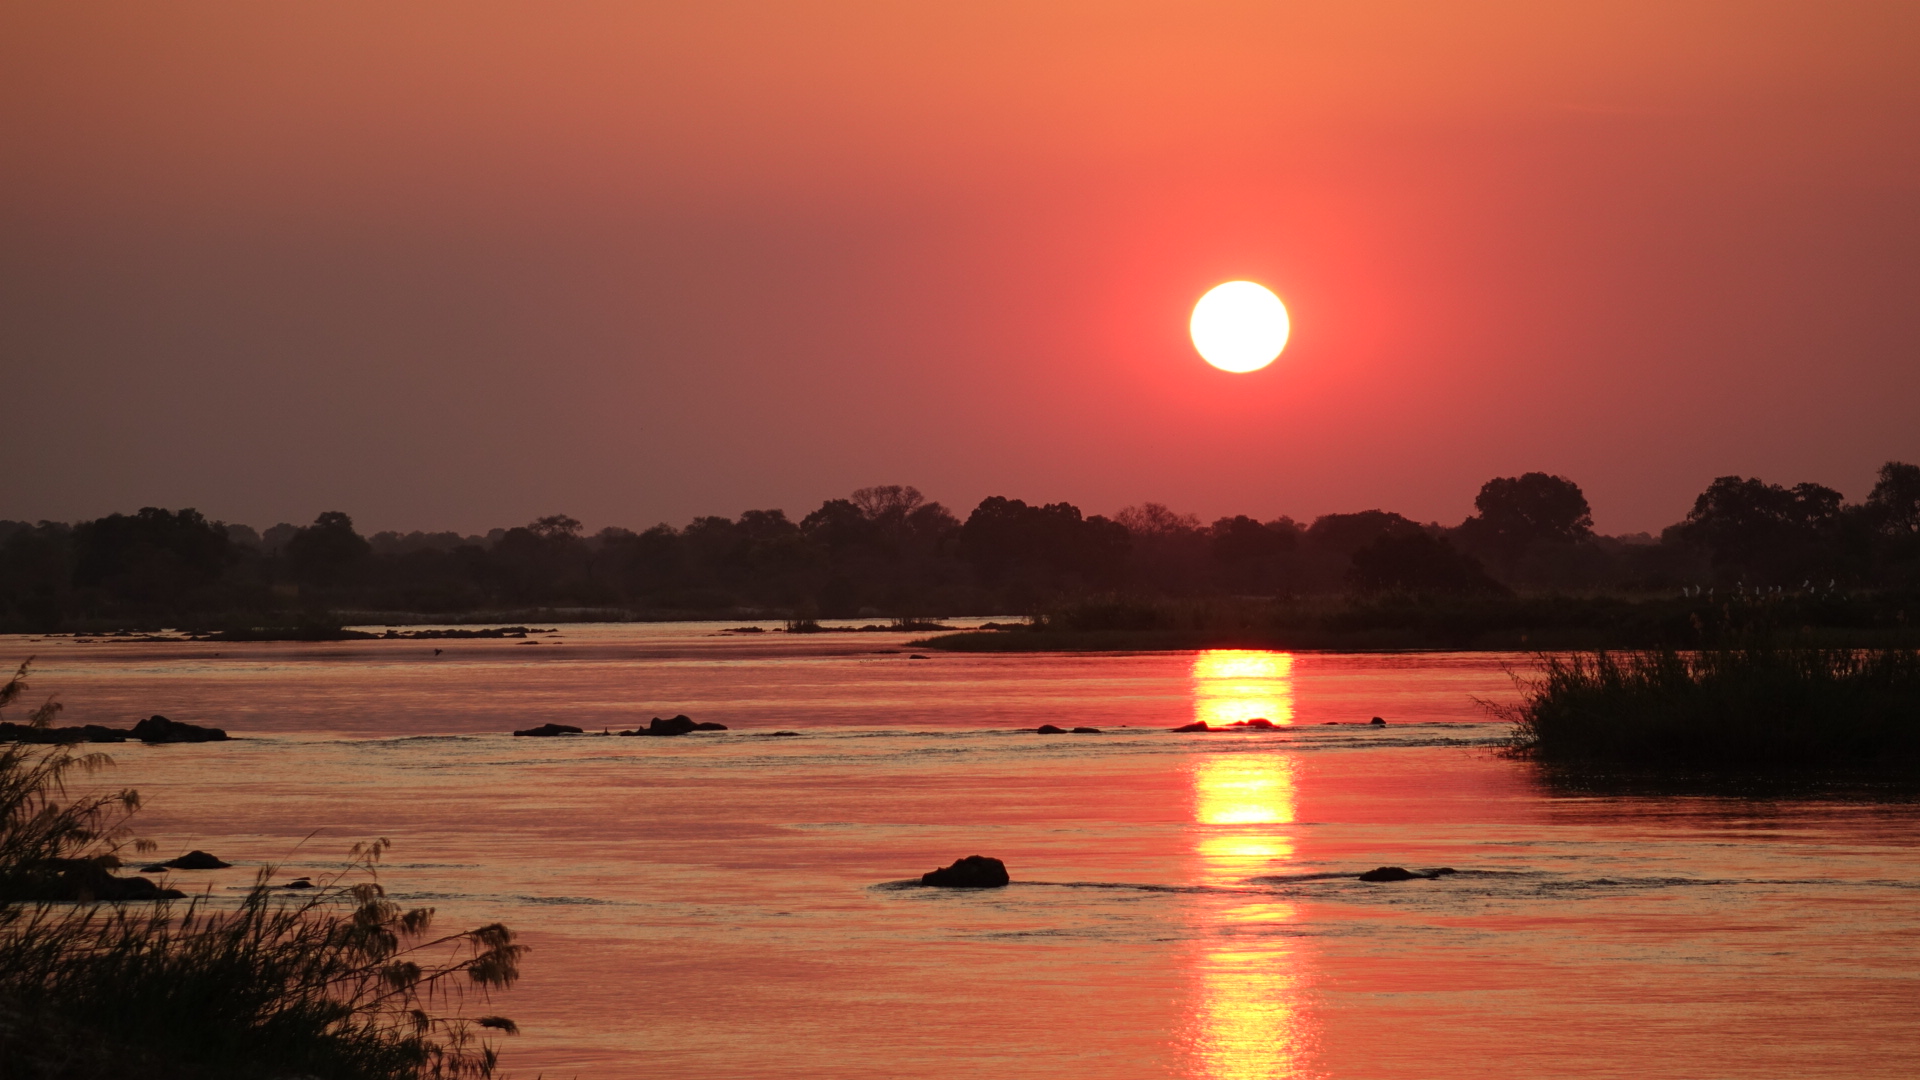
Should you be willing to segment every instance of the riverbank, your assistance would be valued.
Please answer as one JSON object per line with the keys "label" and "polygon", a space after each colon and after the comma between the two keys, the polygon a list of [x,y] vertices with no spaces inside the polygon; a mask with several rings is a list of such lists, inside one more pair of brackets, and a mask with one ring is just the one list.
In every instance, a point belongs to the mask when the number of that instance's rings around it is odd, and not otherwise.
{"label": "riverbank", "polygon": [[1616,649],[1686,648],[1763,638],[1785,645],[1838,648],[1920,647],[1920,628],[1908,613],[1920,604],[1907,594],[1844,595],[1828,594],[1649,597],[1596,596],[1335,598],[1293,601],[1156,601],[1111,597],[1064,603],[1024,624],[1007,624],[915,640],[912,647],[968,653],[1147,651],[1229,648],[1342,651],[1554,651]]}

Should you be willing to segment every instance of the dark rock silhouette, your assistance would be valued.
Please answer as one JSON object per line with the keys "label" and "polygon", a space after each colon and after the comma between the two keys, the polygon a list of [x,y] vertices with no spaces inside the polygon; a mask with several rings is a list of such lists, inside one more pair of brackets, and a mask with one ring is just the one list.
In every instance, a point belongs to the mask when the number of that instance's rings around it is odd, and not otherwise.
{"label": "dark rock silhouette", "polygon": [[1212,728],[1204,721],[1198,721],[1193,723],[1170,729],[1176,733],[1205,732],[1216,730]]}
{"label": "dark rock silhouette", "polygon": [[1376,716],[1369,721],[1370,726],[1385,726],[1387,722],[1383,718]]}
{"label": "dark rock silhouette", "polygon": [[1072,733],[1077,734],[1103,734],[1102,729],[1091,727],[1076,727],[1072,729]]}
{"label": "dark rock silhouette", "polygon": [[87,859],[50,859],[41,864],[25,891],[31,899],[85,903],[158,900],[183,898],[185,894],[179,890],[162,888],[143,877],[124,878],[115,876],[99,862]]}
{"label": "dark rock silhouette", "polygon": [[580,727],[553,723],[548,723],[538,727],[513,731],[513,735],[517,737],[550,737],[568,735],[579,735],[584,733]]}
{"label": "dark rock silhouette", "polygon": [[132,731],[95,725],[56,727],[37,727],[27,724],[0,722],[0,742],[15,742],[44,744],[125,742],[132,735]]}
{"label": "dark rock silhouette", "polygon": [[131,731],[131,736],[143,742],[152,744],[165,743],[192,743],[229,740],[228,734],[222,729],[200,726],[173,721],[162,715],[157,714],[137,723]]}
{"label": "dark rock silhouette", "polygon": [[1050,724],[1044,724],[1034,730],[1040,734],[1063,734],[1067,731],[1060,727]]}
{"label": "dark rock silhouette", "polygon": [[1394,866],[1384,866],[1359,874],[1359,880],[1367,882],[1391,882],[1409,880],[1424,877],[1425,875],[1415,873],[1402,867]]}
{"label": "dark rock silhouette", "polygon": [[196,849],[184,855],[160,864],[164,868],[187,870],[204,870],[228,868],[232,865],[207,852]]}
{"label": "dark rock silhouette", "polygon": [[669,719],[653,718],[647,728],[620,732],[624,736],[677,736],[696,731],[724,731],[729,729],[725,725],[713,722],[696,722],[683,714]]}
{"label": "dark rock silhouette", "polygon": [[777,731],[759,733],[765,736],[776,737],[797,737],[801,733],[794,731],[781,730]]}
{"label": "dark rock silhouette", "polygon": [[1412,871],[1396,866],[1383,866],[1359,875],[1358,879],[1365,882],[1394,882],[1419,879],[1430,879],[1457,873],[1455,869],[1447,866],[1428,871]]}
{"label": "dark rock silhouette", "polygon": [[295,889],[302,890],[315,888],[309,877],[300,877],[281,885],[275,887],[286,889]]}
{"label": "dark rock silhouette", "polygon": [[1235,722],[1228,726],[1239,728],[1268,729],[1275,729],[1276,725],[1270,720],[1263,718],[1254,718]]}
{"label": "dark rock silhouette", "polygon": [[910,654],[908,658],[911,660],[923,660],[930,659],[930,657],[924,654]]}
{"label": "dark rock silhouette", "polygon": [[928,872],[921,877],[921,885],[954,888],[993,888],[1009,885],[1010,877],[1003,862],[996,858],[973,855],[958,860],[947,867]]}

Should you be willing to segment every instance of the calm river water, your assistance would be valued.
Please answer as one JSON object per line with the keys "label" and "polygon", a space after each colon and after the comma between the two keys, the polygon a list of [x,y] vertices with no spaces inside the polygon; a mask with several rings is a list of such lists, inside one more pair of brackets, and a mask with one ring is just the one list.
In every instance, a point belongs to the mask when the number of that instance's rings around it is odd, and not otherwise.
{"label": "calm river water", "polygon": [[[1920,1050],[1920,808],[1910,801],[1563,795],[1494,749],[1505,733],[1474,700],[1511,701],[1524,656],[1225,653],[909,657],[905,634],[724,635],[717,624],[568,626],[534,640],[230,645],[4,637],[6,663],[37,654],[34,689],[66,702],[62,723],[124,723],[156,711],[246,737],[226,744],[115,747],[112,780],[145,796],[139,831],[169,855],[199,846],[237,863],[233,870],[173,877],[230,896],[265,862],[289,876],[336,870],[353,841],[383,835],[394,842],[383,878],[397,897],[438,907],[442,927],[506,921],[533,947],[521,985],[494,1004],[524,1029],[503,1047],[510,1073],[554,1078],[1369,1077],[1907,1077]],[[552,721],[616,730],[682,712],[732,730],[677,738],[511,738],[509,730]],[[963,892],[890,885],[974,852],[1004,858],[1016,879],[1006,890]],[[1172,735],[1175,724],[1261,717],[1290,726],[1272,734]],[[1381,864],[1460,869],[1442,880],[1363,885],[1350,875]],[[1019,728],[1096,725],[1106,734],[1042,737]]]}

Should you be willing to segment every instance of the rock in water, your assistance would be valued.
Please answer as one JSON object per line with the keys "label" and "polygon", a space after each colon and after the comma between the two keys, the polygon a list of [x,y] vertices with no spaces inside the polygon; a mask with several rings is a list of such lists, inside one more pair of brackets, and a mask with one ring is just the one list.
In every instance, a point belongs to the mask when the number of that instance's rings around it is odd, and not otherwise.
{"label": "rock in water", "polygon": [[724,731],[729,729],[725,725],[714,722],[695,722],[689,717],[683,714],[670,719],[652,718],[647,728],[621,733],[623,735],[648,736],[676,736],[695,731]]}
{"label": "rock in water", "polygon": [[1427,875],[1419,874],[1397,866],[1384,866],[1359,874],[1359,880],[1366,882],[1394,882],[1426,877]]}
{"label": "rock in water", "polygon": [[1091,727],[1076,727],[1072,729],[1072,733],[1077,734],[1103,734],[1102,729]]}
{"label": "rock in water", "polygon": [[517,737],[552,737],[566,735],[578,735],[584,733],[580,727],[553,723],[548,723],[538,727],[513,731],[513,735]]}
{"label": "rock in water", "polygon": [[185,870],[204,870],[228,868],[232,865],[202,850],[195,849],[184,855],[160,864],[164,867]]}
{"label": "rock in water", "polygon": [[1235,722],[1231,726],[1240,728],[1273,729],[1277,726],[1271,721],[1265,718],[1254,718]]}
{"label": "rock in water", "polygon": [[949,866],[926,873],[921,878],[921,885],[954,888],[987,888],[1002,887],[1009,884],[1010,878],[1003,862],[996,858],[973,855],[958,860]]}
{"label": "rock in water", "polygon": [[1377,726],[1385,726],[1387,722],[1382,717],[1374,716],[1369,722],[1370,725]]}
{"label": "rock in water", "polygon": [[1203,721],[1199,721],[1171,729],[1174,733],[1208,732],[1215,730]]}
{"label": "rock in water", "polygon": [[1061,734],[1066,733],[1065,729],[1059,727],[1051,724],[1044,724],[1034,730],[1039,734]]}
{"label": "rock in water", "polygon": [[178,890],[160,888],[144,877],[121,878],[115,876],[96,861],[84,859],[50,859],[41,864],[29,878],[26,891],[35,899],[77,902],[81,903],[160,900],[184,898],[185,894]]}
{"label": "rock in water", "polygon": [[191,743],[229,740],[228,734],[221,729],[177,722],[158,714],[136,723],[131,733],[133,737],[147,743]]}
{"label": "rock in water", "polygon": [[1383,866],[1359,875],[1359,880],[1370,882],[1387,882],[1420,879],[1433,879],[1458,873],[1453,867],[1443,867],[1422,871],[1412,871],[1396,866]]}

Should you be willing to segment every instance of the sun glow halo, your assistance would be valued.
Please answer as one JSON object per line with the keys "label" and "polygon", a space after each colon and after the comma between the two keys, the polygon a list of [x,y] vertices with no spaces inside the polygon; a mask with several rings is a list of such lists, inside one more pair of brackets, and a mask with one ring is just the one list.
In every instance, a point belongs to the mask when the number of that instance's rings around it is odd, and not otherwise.
{"label": "sun glow halo", "polygon": [[1258,370],[1270,364],[1285,347],[1290,333],[1290,319],[1284,304],[1273,292],[1254,282],[1241,280],[1223,283],[1206,292],[1195,305],[1190,322],[1190,334],[1196,350],[1210,365],[1227,372],[1244,373]]}

